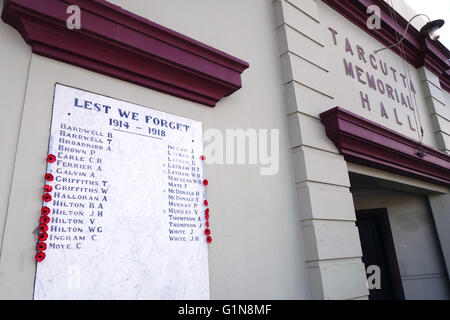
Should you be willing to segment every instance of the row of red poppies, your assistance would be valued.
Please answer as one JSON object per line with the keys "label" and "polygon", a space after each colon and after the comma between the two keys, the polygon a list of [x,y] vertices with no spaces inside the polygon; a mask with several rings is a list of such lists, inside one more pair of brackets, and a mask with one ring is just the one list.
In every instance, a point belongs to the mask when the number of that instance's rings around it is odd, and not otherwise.
{"label": "row of red poppies", "polygon": [[[208,207],[208,202],[205,198],[204,202],[205,208],[206,206],[205,213],[205,218],[206,222],[205,223],[206,228],[204,231],[205,236],[206,234],[206,239],[208,243],[211,243],[212,241],[212,237],[210,236],[211,232],[209,228],[209,213],[210,211]],[[203,185],[206,187],[208,184],[208,180],[206,179],[203,180]],[[203,154],[200,158],[202,161],[206,160],[206,158]]]}
{"label": "row of red poppies", "polygon": [[[50,221],[49,215],[51,211],[49,207],[43,206],[41,209],[41,215],[39,221],[40,222],[39,227],[38,243],[36,247],[38,252],[35,256],[35,261],[40,262],[45,259],[46,255],[44,251],[47,249],[47,245],[45,241],[49,238],[47,233],[48,229],[48,224]],[[48,183],[54,180],[54,176],[50,173],[46,173],[44,177],[46,182],[43,188],[44,192],[43,197],[42,195],[42,200],[47,203],[51,201],[52,199],[50,192],[54,189]],[[50,153],[46,159],[48,163],[52,163],[56,161],[56,157]]]}

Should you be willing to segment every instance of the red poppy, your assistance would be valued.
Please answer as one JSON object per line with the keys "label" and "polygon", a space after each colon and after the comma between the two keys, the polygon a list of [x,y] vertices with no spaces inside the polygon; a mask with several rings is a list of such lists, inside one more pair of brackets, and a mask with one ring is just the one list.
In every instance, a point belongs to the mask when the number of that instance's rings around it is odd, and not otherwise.
{"label": "red poppy", "polygon": [[42,216],[40,219],[40,223],[45,224],[49,223],[50,222],[50,218],[47,216]]}
{"label": "red poppy", "polygon": [[49,181],[53,181],[54,179],[53,175],[50,173],[48,173],[44,175],[45,179],[45,180]]}
{"label": "red poppy", "polygon": [[40,252],[42,252],[46,250],[47,248],[47,246],[45,242],[39,242],[37,246],[37,250]]}
{"label": "red poppy", "polygon": [[41,241],[46,241],[48,238],[48,234],[45,232],[43,232],[39,234],[38,239]]}
{"label": "red poppy", "polygon": [[206,160],[206,158],[203,154],[200,158],[202,160]]}
{"label": "red poppy", "polygon": [[209,227],[209,221],[206,221],[205,225],[207,226],[205,227]]}
{"label": "red poppy", "polygon": [[207,206],[208,206],[208,201],[206,200],[204,200],[204,205]]}
{"label": "red poppy", "polygon": [[56,157],[52,154],[49,154],[46,159],[49,163],[54,163],[56,161]]}
{"label": "red poppy", "polygon": [[203,180],[203,185],[207,186],[208,184],[208,180],[206,179]]}
{"label": "red poppy", "polygon": [[205,213],[208,214],[209,214],[210,210],[209,208],[206,208]]}
{"label": "red poppy", "polygon": [[48,231],[48,225],[43,223],[42,222],[39,226],[39,230],[42,232],[44,232]]}
{"label": "red poppy", "polygon": [[206,228],[208,229],[205,229],[204,233],[206,234],[204,235],[208,235],[206,236],[210,235],[211,231],[210,233],[210,229]]}
{"label": "red poppy", "polygon": [[49,193],[45,193],[42,197],[43,201],[46,202],[50,202],[52,199],[51,195]]}
{"label": "red poppy", "polygon": [[38,252],[35,256],[35,260],[38,262],[40,262],[44,260],[46,256],[44,252]]}
{"label": "red poppy", "polygon": [[206,240],[207,238],[207,243],[211,243],[212,242],[212,238],[210,236],[207,236]]}
{"label": "red poppy", "polygon": [[45,192],[51,192],[52,190],[52,186],[48,185],[45,185],[43,189]]}
{"label": "red poppy", "polygon": [[41,214],[46,216],[47,215],[50,213],[50,208],[46,206],[44,206],[43,208],[42,206],[41,213]]}
{"label": "red poppy", "polygon": [[208,220],[209,220],[209,214],[207,213],[205,213],[205,219]]}

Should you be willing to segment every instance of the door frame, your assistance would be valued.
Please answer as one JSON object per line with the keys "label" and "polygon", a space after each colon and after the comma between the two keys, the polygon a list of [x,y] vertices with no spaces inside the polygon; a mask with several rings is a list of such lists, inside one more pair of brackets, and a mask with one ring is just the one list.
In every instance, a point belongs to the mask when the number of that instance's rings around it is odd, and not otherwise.
{"label": "door frame", "polygon": [[379,227],[380,237],[382,241],[382,245],[386,254],[386,259],[389,266],[388,270],[391,282],[394,299],[399,300],[405,300],[405,298],[402,281],[393,239],[389,220],[387,208],[376,208],[378,209],[356,210],[357,221],[370,220],[375,220]]}

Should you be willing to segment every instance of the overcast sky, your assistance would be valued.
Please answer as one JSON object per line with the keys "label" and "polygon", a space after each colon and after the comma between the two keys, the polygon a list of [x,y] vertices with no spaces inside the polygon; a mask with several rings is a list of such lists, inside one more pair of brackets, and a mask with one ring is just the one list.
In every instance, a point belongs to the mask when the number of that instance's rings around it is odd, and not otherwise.
{"label": "overcast sky", "polygon": [[441,36],[439,40],[441,42],[448,48],[450,48],[450,0],[405,0],[411,8],[412,7],[417,13],[424,13],[428,15],[431,20],[440,19],[445,19],[445,24],[440,31]]}

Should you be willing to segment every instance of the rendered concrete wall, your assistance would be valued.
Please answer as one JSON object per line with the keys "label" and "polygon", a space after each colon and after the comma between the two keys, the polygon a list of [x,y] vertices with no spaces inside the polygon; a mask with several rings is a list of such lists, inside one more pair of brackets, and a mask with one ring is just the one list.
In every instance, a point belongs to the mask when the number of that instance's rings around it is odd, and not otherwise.
{"label": "rendered concrete wall", "polygon": [[364,266],[361,261],[361,249],[352,199],[349,189],[350,184],[346,162],[326,135],[319,117],[320,113],[336,105],[336,96],[332,86],[327,56],[327,21],[323,16],[320,1],[276,0],[274,4],[277,17],[276,24],[279,40],[281,61],[286,100],[286,115],[288,119],[291,146],[294,162],[294,174],[299,200],[305,251],[305,259],[308,269],[312,299],[366,299],[368,294]]}
{"label": "rendered concrete wall", "polygon": [[[379,113],[362,108],[359,92],[364,86],[344,74],[342,60],[345,55],[342,44],[343,36],[348,35],[354,45],[359,44],[369,51],[382,46],[319,0],[214,1],[208,0],[109,0],[128,10],[249,62],[251,67],[243,73],[243,88],[220,102],[216,108],[210,108],[32,54],[17,32],[0,23],[0,35],[6,34],[7,50],[0,50],[2,70],[13,70],[10,76],[0,78],[2,94],[10,99],[9,118],[0,118],[7,152],[0,154],[0,163],[5,166],[0,187],[0,223],[5,223],[0,261],[0,298],[31,298],[35,271],[34,252],[45,156],[47,151],[54,83],[57,82],[202,121],[204,130],[216,128],[224,132],[228,128],[280,129],[280,172],[273,176],[261,176],[259,165],[211,165],[206,168],[214,243],[210,247],[210,268],[211,298],[216,299],[266,298],[279,299],[366,299],[368,293],[352,198],[347,164],[329,139],[319,119],[319,113],[338,105],[414,138],[416,133],[391,121],[380,117]],[[438,133],[445,132],[430,115],[428,99],[439,95],[420,83],[434,80],[424,79],[422,70],[411,70],[416,90],[425,132],[424,143],[443,149]],[[382,56],[399,69],[403,67],[401,58],[387,50]],[[339,45],[334,45],[329,26],[339,31]],[[442,91],[444,101],[448,105],[449,95]],[[356,56],[350,61],[363,65]],[[375,94],[370,99],[385,99]]]}
{"label": "rendered concrete wall", "polygon": [[[251,67],[243,74],[243,88],[220,102],[216,108],[210,108],[33,54],[29,75],[17,74],[17,80],[27,84],[26,93],[14,92],[20,99],[25,100],[16,158],[8,158],[15,166],[11,194],[2,192],[1,197],[8,199],[8,211],[0,264],[0,298],[32,298],[35,267],[36,228],[41,204],[40,200],[48,141],[54,86],[56,82],[202,121],[203,129],[250,128],[280,129],[280,168],[277,175],[261,177],[258,165],[211,165],[206,167],[206,175],[209,180],[208,195],[211,211],[212,234],[214,239],[209,252],[211,299],[306,299],[310,297],[302,243],[302,228],[300,222],[301,203],[297,202],[292,160],[289,148],[289,138],[284,108],[284,100],[272,3],[267,1],[154,0],[150,1],[116,1],[111,2],[249,62]],[[11,31],[9,36],[22,48],[21,55],[30,51],[17,33]],[[4,91],[16,91],[16,87],[5,83]],[[10,106],[18,114],[21,104]]]}
{"label": "rendered concrete wall", "polygon": [[441,248],[445,263],[447,274],[447,278],[450,282],[450,234],[448,231],[450,227],[450,193],[448,192],[445,194],[437,194],[429,195],[428,197],[432,212],[433,217],[435,224]]}
{"label": "rendered concrete wall", "polygon": [[449,106],[450,94],[444,90],[441,89],[439,80],[437,76],[433,74],[425,68],[421,68],[420,73],[422,85],[425,91],[426,101],[428,107],[427,110],[430,118],[431,118],[433,126],[433,130],[437,143],[437,148],[450,155],[450,110]]}
{"label": "rendered concrete wall", "polygon": [[[431,119],[432,125],[432,130],[435,136],[437,148],[447,153],[450,153],[450,108],[448,107],[450,102],[450,93],[441,89],[440,83],[438,77],[425,68],[420,68],[418,71],[419,78],[424,91],[424,95],[425,99],[424,108],[428,113],[428,117]],[[398,12],[408,21],[418,14],[423,14],[423,12],[417,12],[409,7],[407,1],[401,0],[397,0],[392,2],[396,11]],[[428,21],[425,16],[418,16],[411,21],[411,25],[418,30]],[[441,18],[443,18],[430,16],[430,20]]]}
{"label": "rendered concrete wall", "polygon": [[[289,130],[294,162],[296,184],[301,204],[309,203],[301,207],[304,243],[312,297],[319,299],[350,299],[366,296],[365,277],[360,258],[361,250],[356,227],[354,209],[349,190],[348,169],[347,164],[326,135],[319,117],[320,113],[336,106],[341,107],[432,147],[445,150],[444,139],[447,126],[445,120],[447,116],[431,111],[430,95],[440,96],[448,94],[438,87],[432,95],[428,86],[424,86],[424,69],[416,69],[390,50],[385,50],[375,54],[383,45],[321,1],[307,0],[275,0],[274,5],[277,17],[277,30],[279,38],[280,56],[286,99],[286,114],[289,120]],[[402,1],[394,1],[395,7],[407,16],[415,13]],[[370,86],[370,79],[380,80],[385,91]],[[329,266],[339,269],[339,273],[333,274]],[[424,128],[424,137],[420,137],[420,127]],[[333,278],[340,274],[339,282]]]}
{"label": "rendered concrete wall", "polygon": [[386,190],[354,192],[355,209],[359,210],[364,209],[387,208],[392,233],[406,299],[450,299],[450,287],[433,219],[428,203],[427,197],[403,192],[384,189]]}
{"label": "rendered concrete wall", "polygon": [[[0,174],[0,256],[3,237],[3,232],[7,216],[7,209],[13,173],[14,169],[17,144],[27,81],[28,71],[31,59],[31,50],[14,29],[0,20],[0,95],[2,100],[1,104],[0,129],[0,147],[1,145],[0,160],[1,167]],[[2,9],[4,0],[0,0],[0,12]]]}

